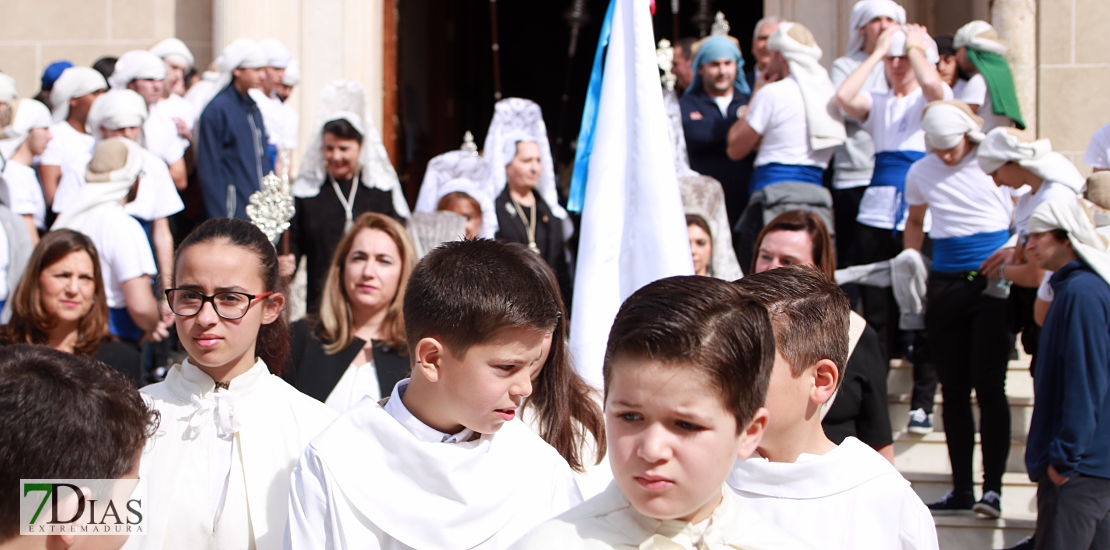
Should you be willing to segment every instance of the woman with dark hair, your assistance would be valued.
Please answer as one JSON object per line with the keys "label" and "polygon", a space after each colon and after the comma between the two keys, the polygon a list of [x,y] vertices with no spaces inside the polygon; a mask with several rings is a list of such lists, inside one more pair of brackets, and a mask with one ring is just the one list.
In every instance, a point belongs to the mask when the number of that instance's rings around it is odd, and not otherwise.
{"label": "woman with dark hair", "polygon": [[542,258],[518,242],[509,245],[522,261],[540,275],[561,313],[554,331],[544,339],[539,360],[542,366],[535,375],[532,394],[525,403],[521,418],[539,435],[560,453],[575,473],[579,488],[586,499],[601,492],[612,479],[612,473],[603,464],[606,446],[604,419],[597,395],[574,369],[568,344],[567,313],[555,274]]}
{"label": "woman with dark hair", "polygon": [[694,268],[694,274],[698,276],[709,276],[711,272],[711,261],[713,257],[713,237],[707,222],[702,216],[695,214],[686,214],[686,221]]}
{"label": "woman with dark hair", "polygon": [[329,269],[318,314],[293,323],[291,367],[283,376],[296,388],[339,412],[344,412],[365,396],[378,400],[391,394],[395,384],[409,376],[410,370],[402,309],[406,283],[416,261],[413,245],[404,228],[390,217],[375,213],[362,214],[339,243]]}
{"label": "woman with dark hair", "polygon": [[296,214],[291,221],[289,236],[291,257],[283,258],[283,271],[290,275],[302,254],[306,256],[307,276],[307,313],[312,314],[318,312],[326,278],[336,246],[353,223],[363,213],[376,212],[401,220],[408,218],[410,213],[395,172],[386,153],[379,134],[365,110],[365,94],[361,85],[352,81],[336,81],[326,86],[321,95],[319,120],[323,120],[308,148],[292,190],[295,197]]}
{"label": "woman with dark hair", "polygon": [[184,548],[277,548],[286,522],[290,474],[308,442],[336,417],[334,411],[293,389],[278,376],[289,352],[289,330],[282,314],[285,300],[276,251],[263,232],[249,222],[220,217],[203,222],[179,246],[174,263],[173,286],[165,292],[187,360],[169,369],[165,381],[142,388],[164,421],[143,457],[139,476],[149,482],[149,526],[138,547],[161,548],[170,541]]}
{"label": "woman with dark hair", "polygon": [[45,234],[32,253],[24,273],[11,298],[12,317],[3,329],[3,339],[5,344],[39,344],[77,355],[94,357],[126,375],[137,385],[142,383],[141,358],[136,347],[120,342],[108,330],[108,309],[98,252],[89,237],[75,231],[62,229]]}
{"label": "woman with dark hair", "polygon": [[[843,380],[837,392],[822,409],[822,424],[827,437],[839,446],[848,437],[855,437],[875,449],[893,464],[894,458],[892,433],[887,402],[887,367],[883,362],[879,347],[878,334],[853,310],[851,318],[849,360],[843,375]],[[803,210],[791,210],[779,215],[763,228],[756,241],[751,267],[754,274],[790,265],[808,265],[816,267],[831,280],[835,280],[836,259],[831,237],[823,220],[814,212]]]}

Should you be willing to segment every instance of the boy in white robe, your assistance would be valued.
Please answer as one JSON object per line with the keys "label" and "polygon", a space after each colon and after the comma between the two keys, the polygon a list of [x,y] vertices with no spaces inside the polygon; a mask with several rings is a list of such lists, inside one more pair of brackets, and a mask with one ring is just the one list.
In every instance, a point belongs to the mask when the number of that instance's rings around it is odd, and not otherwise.
{"label": "boy in white robe", "polygon": [[742,290],[764,303],[770,311],[777,348],[766,404],[771,417],[756,456],[737,461],[727,483],[742,500],[775,523],[813,546],[830,549],[894,548],[933,549],[939,548],[931,514],[903,477],[887,460],[859,440],[849,437],[838,447],[824,436],[819,411],[838,387],[847,358],[850,304],[843,291],[817,271],[805,266],[790,266],[748,276],[734,283]]}
{"label": "boy in white robe", "polygon": [[405,326],[413,377],[399,382],[383,405],[364,398],[311,442],[293,473],[285,545],[286,549],[403,549],[407,548],[504,549],[535,526],[582,502],[571,469],[558,452],[516,419],[518,410],[531,391],[531,380],[538,370],[543,340],[554,328],[559,313],[538,274],[515,259],[503,244],[486,239],[446,243],[424,257],[411,274],[404,299]]}
{"label": "boy in white robe", "polygon": [[724,483],[734,459],[746,457],[756,449],[768,420],[768,411],[762,407],[774,360],[774,337],[766,307],[742,294],[733,284],[709,277],[674,277],[653,282],[632,295],[622,306],[611,329],[603,366],[608,453],[615,480],[603,493],[532,531],[512,548],[518,550],[685,549],[775,549],[808,548],[736,497]]}

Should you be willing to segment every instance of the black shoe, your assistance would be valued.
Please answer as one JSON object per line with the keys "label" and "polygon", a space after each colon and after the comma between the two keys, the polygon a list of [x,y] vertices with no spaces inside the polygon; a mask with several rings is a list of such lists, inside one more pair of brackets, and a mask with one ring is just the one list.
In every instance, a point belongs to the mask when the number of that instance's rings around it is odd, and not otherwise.
{"label": "black shoe", "polygon": [[1033,536],[1029,536],[1020,541],[1016,545],[1004,550],[1033,550],[1035,547],[1035,541]]}
{"label": "black shoe", "polygon": [[983,498],[974,505],[972,509],[976,513],[989,518],[996,519],[1001,516],[1001,506],[1000,502],[1001,496],[997,491],[989,490],[984,493]]}
{"label": "black shoe", "polygon": [[966,493],[956,494],[952,491],[948,491],[944,496],[932,504],[928,504],[928,508],[934,513],[938,513],[943,514],[970,511],[975,504],[973,493],[969,492]]}

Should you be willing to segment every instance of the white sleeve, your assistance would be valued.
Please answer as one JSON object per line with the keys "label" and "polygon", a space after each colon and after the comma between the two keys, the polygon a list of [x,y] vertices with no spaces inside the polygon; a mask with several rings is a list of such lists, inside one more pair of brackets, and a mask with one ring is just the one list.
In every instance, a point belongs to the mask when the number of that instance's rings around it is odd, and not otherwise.
{"label": "white sleeve", "polygon": [[111,267],[112,274],[118,284],[145,276],[153,276],[158,272],[148,239],[144,230],[138,221],[128,216],[118,218],[121,222],[110,232],[117,237],[105,242],[101,253],[105,256]]}
{"label": "white sleeve", "polygon": [[52,138],[48,143],[44,151],[40,157],[40,165],[61,166],[64,164],[65,152],[60,140],[56,138]]}
{"label": "white sleeve", "polygon": [[123,207],[127,213],[142,220],[151,221],[171,216],[183,210],[184,206],[182,201],[166,165],[162,160],[155,155],[149,153],[144,160],[143,172],[139,184],[139,189],[134,200]]}
{"label": "white sleeve", "polygon": [[1038,287],[1037,298],[1046,302],[1052,302],[1054,299],[1054,290],[1050,285],[1049,281],[1053,273],[1052,271],[1046,271],[1040,286]]}
{"label": "white sleeve", "polygon": [[907,487],[902,500],[899,534],[902,550],[940,550],[934,520],[929,510],[913,490]]}
{"label": "white sleeve", "polygon": [[958,99],[970,105],[974,105],[981,106],[985,104],[987,93],[987,88],[985,80],[981,74],[977,74],[968,80]]}
{"label": "white sleeve", "polygon": [[751,101],[746,119],[749,125],[757,134],[764,135],[767,130],[771,125],[774,112],[776,109],[774,92],[776,87],[772,84],[766,86],[757,93]]}
{"label": "white sleeve", "polygon": [[1095,131],[1091,139],[1087,150],[1082,160],[1093,168],[1098,169],[1110,169],[1110,124],[1106,124]]}
{"label": "white sleeve", "polygon": [[943,96],[944,100],[950,100],[955,99],[953,90],[946,82],[942,83],[944,92],[943,91]]}
{"label": "white sleeve", "polygon": [[[357,545],[348,545],[334,513],[333,496],[329,494],[324,466],[310,445],[305,451],[292,472],[288,505],[288,518],[285,530],[283,548],[289,550],[345,549],[351,547],[380,548],[380,542],[368,537],[355,537]],[[353,529],[360,529],[361,525],[353,525]]]}
{"label": "white sleeve", "polygon": [[920,174],[920,170],[915,170],[915,166],[911,166],[906,176],[905,183],[905,196],[907,204],[913,206],[923,205],[928,203],[925,191],[926,184]]}
{"label": "white sleeve", "polygon": [[874,128],[877,117],[871,116],[871,112],[875,104],[875,92],[870,90],[861,90],[861,95],[867,99],[868,105],[868,112],[866,118],[859,122],[860,127],[870,134],[874,134]]}
{"label": "white sleeve", "polygon": [[839,87],[854,69],[850,66],[852,61],[846,57],[836,58],[832,64],[829,71],[830,78],[835,89]]}

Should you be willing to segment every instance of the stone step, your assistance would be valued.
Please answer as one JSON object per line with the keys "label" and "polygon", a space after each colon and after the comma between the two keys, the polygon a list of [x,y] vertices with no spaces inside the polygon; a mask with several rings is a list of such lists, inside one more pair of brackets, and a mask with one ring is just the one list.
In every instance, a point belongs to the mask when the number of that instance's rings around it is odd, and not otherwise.
{"label": "stone step", "polygon": [[[1011,396],[1008,398],[1011,415],[1011,437],[1016,441],[1025,441],[1028,433],[1033,411],[1033,401],[1032,397]],[[888,410],[891,420],[892,430],[896,437],[906,431],[909,417],[911,394],[888,394]],[[938,394],[934,399],[934,413],[932,417],[935,432],[943,432],[943,398]],[[972,400],[972,412],[977,427],[979,424],[980,412],[973,395]]]}
{"label": "stone step", "polygon": [[[894,441],[895,465],[900,472],[911,472],[951,474],[951,470],[947,450],[947,445],[944,433],[933,433],[925,436],[916,436],[909,434],[902,434]],[[1025,444],[1020,441],[1012,441],[1006,471],[1025,475],[1024,461]],[[975,479],[981,479],[982,473],[981,450],[977,433],[973,456],[973,470]]]}
{"label": "stone step", "polygon": [[[1006,387],[1006,392],[1008,396],[1032,398],[1034,394],[1033,379],[1026,367],[1014,367],[1015,362],[1011,361],[1011,368],[1007,370]],[[887,389],[888,394],[913,393],[913,377],[912,366],[907,363],[906,367],[893,368],[888,372]]]}
{"label": "stone step", "polygon": [[1012,547],[1026,537],[1032,535],[1035,529],[1035,521],[1026,519],[1003,519],[993,520],[980,518],[973,514],[966,515],[934,516],[940,550],[1000,549]]}
{"label": "stone step", "polygon": [[[1002,505],[1003,517],[1009,519],[1036,519],[1036,484],[1030,481],[1024,473],[1008,473],[1003,476]],[[903,476],[911,483],[915,491],[925,503],[932,503],[944,496],[952,487],[950,474],[914,472],[902,472]],[[982,487],[980,482],[976,482],[975,491],[976,498],[982,498]]]}

